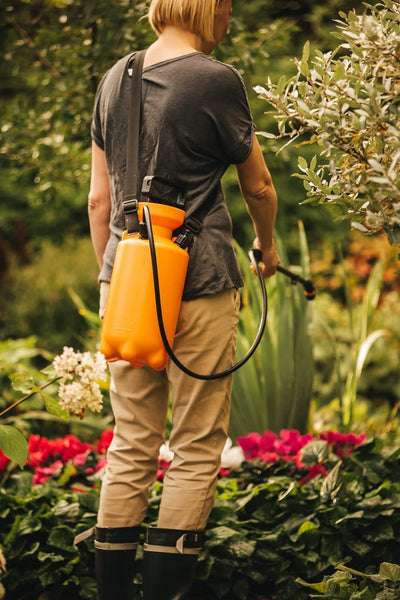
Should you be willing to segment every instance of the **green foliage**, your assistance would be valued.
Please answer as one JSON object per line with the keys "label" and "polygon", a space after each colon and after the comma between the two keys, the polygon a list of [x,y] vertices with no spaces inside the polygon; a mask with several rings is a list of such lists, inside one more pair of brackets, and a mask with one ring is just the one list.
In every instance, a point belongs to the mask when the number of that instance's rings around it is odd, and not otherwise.
{"label": "green foliage", "polygon": [[15,274],[9,283],[6,297],[3,301],[3,312],[0,322],[1,337],[25,337],[33,334],[38,338],[38,343],[55,352],[59,351],[63,346],[80,344],[88,331],[88,325],[79,313],[70,296],[69,290],[70,286],[81,297],[83,302],[94,308],[98,305],[98,287],[97,280],[98,268],[89,238],[65,238],[63,246],[56,246],[47,241],[42,243],[40,251],[36,254],[32,263],[16,269]]}
{"label": "green foliage", "polygon": [[[283,428],[293,428],[302,431],[306,430],[312,391],[313,369],[312,340],[311,335],[312,305],[305,299],[302,286],[292,286],[284,275],[278,273],[266,282],[268,293],[268,314],[266,328],[261,342],[253,357],[235,373],[233,384],[230,435],[234,439],[251,431],[261,432],[270,429],[276,432]],[[246,278],[242,299],[237,346],[237,356],[241,358],[256,335],[261,307],[257,280],[248,268],[249,261],[245,253],[237,247],[237,252],[242,272]],[[301,259],[300,275],[308,278],[308,250],[304,231],[300,223],[299,228],[299,244]],[[278,248],[284,265],[288,263],[282,243],[277,240]]]}
{"label": "green foliage", "polygon": [[14,427],[6,425],[0,425],[0,448],[6,457],[15,462],[16,462],[22,469],[26,461],[28,453],[28,446],[25,437]]}
{"label": "green foliage", "polygon": [[95,2],[35,0],[28,1],[18,0],[1,5],[2,38],[5,51],[0,73],[3,91],[0,100],[3,119],[0,155],[3,176],[0,186],[0,194],[9,200],[0,214],[1,231],[11,243],[15,233],[16,222],[22,224],[29,236],[59,238],[60,231],[68,226],[70,233],[87,232],[87,223],[82,217],[87,191],[90,166],[90,124],[94,94],[100,78],[116,59],[153,39],[150,29],[141,18],[146,12],[146,2],[131,3],[105,0]]}
{"label": "green foliage", "polygon": [[344,391],[341,399],[342,417],[342,425],[346,428],[351,428],[353,421],[354,406],[357,398],[357,391],[362,372],[370,350],[373,344],[380,338],[384,336],[388,336],[389,331],[381,330],[370,331],[370,324],[378,303],[382,286],[383,264],[378,262],[375,266],[368,282],[362,304],[360,307],[357,326],[355,323],[351,302],[348,303],[350,318],[350,322],[353,340],[349,355],[350,363]]}
{"label": "green foliage", "polygon": [[[193,588],[194,594],[209,600],[249,600],[258,596],[276,597],[282,600],[305,600],[312,597],[296,578],[318,585],[323,577],[332,578],[335,569],[343,564],[352,577],[356,570],[369,574],[363,578],[381,585],[372,575],[379,570],[385,594],[398,586],[398,568],[394,564],[399,556],[400,512],[400,453],[384,447],[380,440],[370,440],[339,460],[314,443],[303,448],[302,461],[307,455],[309,463],[321,460],[330,473],[327,478],[317,477],[306,483],[300,480],[301,474],[293,477],[293,465],[283,461],[273,466],[258,460],[245,463],[228,477],[219,479],[215,502],[206,531],[206,540],[199,559],[197,575]],[[94,600],[93,543],[90,538],[81,543],[78,551],[73,545],[74,536],[95,525],[99,490],[87,486],[93,484],[90,477],[74,492],[63,487],[68,482],[55,479],[45,484],[31,488],[29,474],[23,471],[9,477],[0,495],[0,516],[2,520],[0,544],[7,561],[7,571],[1,574],[1,580],[6,587],[8,600],[36,600],[42,594],[50,600],[83,599]],[[151,488],[149,512],[145,524],[155,524],[163,483],[158,482]],[[140,599],[142,547],[139,547],[136,563],[135,599]],[[347,587],[351,577],[347,574],[344,582]],[[336,599],[336,596],[316,596]]]}
{"label": "green foliage", "polygon": [[89,544],[82,544],[79,553],[73,542],[77,530],[92,526],[97,511],[98,495],[92,492],[78,494],[53,486],[30,488],[22,478],[17,480],[20,487],[16,493],[0,494],[0,510],[2,525],[1,546],[7,558],[7,570],[3,576],[8,598],[16,600],[36,599],[40,596],[49,600],[65,600],[79,589],[79,598],[87,600],[96,598],[93,568],[93,552]]}
{"label": "green foliage", "polygon": [[379,574],[372,574],[362,573],[341,565],[337,567],[338,571],[333,575],[325,577],[323,583],[313,584],[309,584],[298,578],[297,582],[309,588],[318,593],[311,595],[312,598],[322,598],[334,600],[340,599],[347,600],[396,600],[400,594],[400,565],[385,562],[380,565]]}
{"label": "green foliage", "polygon": [[271,112],[277,120],[280,138],[289,137],[289,143],[305,136],[312,142],[318,142],[322,149],[321,156],[314,155],[309,164],[303,157],[299,158],[300,177],[304,182],[309,201],[340,206],[345,218],[350,219],[354,226],[365,232],[396,231],[400,224],[400,181],[399,177],[400,147],[400,116],[398,100],[399,75],[400,29],[399,24],[400,2],[385,0],[373,6],[369,5],[363,15],[341,13],[337,34],[342,43],[332,52],[324,53],[317,49],[310,60],[310,43],[305,43],[301,60],[296,61],[297,74],[288,80],[284,74],[276,84],[269,81],[266,87],[258,87],[257,91],[272,107]]}

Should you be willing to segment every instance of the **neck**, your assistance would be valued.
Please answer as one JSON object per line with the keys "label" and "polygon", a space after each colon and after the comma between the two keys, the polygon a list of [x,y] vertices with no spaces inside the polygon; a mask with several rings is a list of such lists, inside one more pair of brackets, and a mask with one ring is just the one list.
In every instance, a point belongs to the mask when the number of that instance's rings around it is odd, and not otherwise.
{"label": "neck", "polygon": [[157,40],[149,48],[146,54],[144,67],[149,66],[158,62],[193,52],[198,51],[208,54],[213,50],[213,45],[204,41],[201,37],[187,30],[171,25],[167,25],[162,33]]}

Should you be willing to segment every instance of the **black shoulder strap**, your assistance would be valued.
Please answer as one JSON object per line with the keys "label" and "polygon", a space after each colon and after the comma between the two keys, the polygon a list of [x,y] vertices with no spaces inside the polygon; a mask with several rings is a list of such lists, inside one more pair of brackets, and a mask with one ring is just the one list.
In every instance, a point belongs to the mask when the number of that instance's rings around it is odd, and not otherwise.
{"label": "black shoulder strap", "polygon": [[190,249],[194,238],[202,229],[204,219],[210,210],[218,193],[219,187],[217,187],[214,193],[210,194],[208,198],[203,205],[184,221],[183,225],[182,225],[173,232],[176,237],[175,243],[181,247]]}
{"label": "black shoulder strap", "polygon": [[133,68],[131,68],[132,64],[132,58],[128,62],[128,73],[131,78],[130,103],[128,123],[125,192],[123,206],[127,232],[132,233],[139,230],[138,211],[138,183],[139,161],[139,146],[141,111],[141,95],[143,63],[146,52],[145,50],[136,53],[133,58]]}

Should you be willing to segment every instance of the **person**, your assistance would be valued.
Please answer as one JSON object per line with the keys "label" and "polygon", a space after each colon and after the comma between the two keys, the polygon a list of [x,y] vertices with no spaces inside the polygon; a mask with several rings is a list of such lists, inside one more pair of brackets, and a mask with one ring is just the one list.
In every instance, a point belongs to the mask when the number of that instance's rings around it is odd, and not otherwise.
{"label": "person", "polygon": [[[236,165],[240,189],[255,230],[254,247],[262,252],[262,276],[271,277],[280,261],[273,239],[277,207],[277,196],[256,135],[243,82],[236,69],[209,56],[228,30],[232,0],[152,0],[148,17],[158,39],[146,50],[142,77],[142,105],[139,170],[140,180],[149,173],[165,178],[185,193],[187,219],[208,202],[209,208],[200,231],[192,240],[188,269],[173,350],[188,368],[201,373],[212,373],[229,368],[234,363],[239,304],[239,289],[243,284],[233,248],[231,220],[219,181],[229,165]],[[125,361],[110,362],[111,381],[110,394],[115,423],[113,439],[108,452],[108,463],[102,485],[95,537],[96,573],[99,598],[125,600],[132,598],[135,553],[139,537],[139,527],[147,513],[149,488],[156,478],[159,450],[164,441],[170,388],[172,392],[172,427],[169,444],[174,457],[164,479],[157,526],[147,528],[143,564],[143,591],[145,600],[178,600],[184,598],[192,583],[204,529],[213,505],[221,454],[228,434],[232,376],[212,381],[198,380],[183,374],[170,359],[164,371],[156,371],[148,367],[135,368]],[[100,268],[100,312],[104,312],[116,248],[124,228],[123,203],[130,83],[127,68],[132,54],[118,61],[103,77],[96,95],[92,126],[92,167],[88,209],[92,241]]]}

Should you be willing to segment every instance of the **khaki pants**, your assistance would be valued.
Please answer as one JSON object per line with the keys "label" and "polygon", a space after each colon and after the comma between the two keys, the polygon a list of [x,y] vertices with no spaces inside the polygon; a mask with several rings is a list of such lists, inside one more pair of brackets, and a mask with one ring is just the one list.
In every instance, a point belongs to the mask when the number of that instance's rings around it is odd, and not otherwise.
{"label": "khaki pants", "polygon": [[[159,449],[164,442],[170,385],[172,389],[172,429],[169,442],[174,458],[165,476],[158,522],[159,527],[178,529],[204,529],[213,504],[221,453],[225,444],[228,430],[232,376],[212,381],[203,381],[186,376],[170,360],[164,372],[145,367],[138,369],[123,361],[110,363],[111,378],[110,397],[115,420],[114,436],[108,452],[108,464],[102,486],[98,519],[98,525],[102,527],[127,527],[139,525],[144,519],[147,509],[149,488],[156,478]],[[182,303],[173,349],[182,363],[190,369],[204,375],[229,368],[234,363],[239,305],[239,292],[232,289],[213,296],[209,296]],[[104,312],[109,285],[101,283],[100,312]]]}

